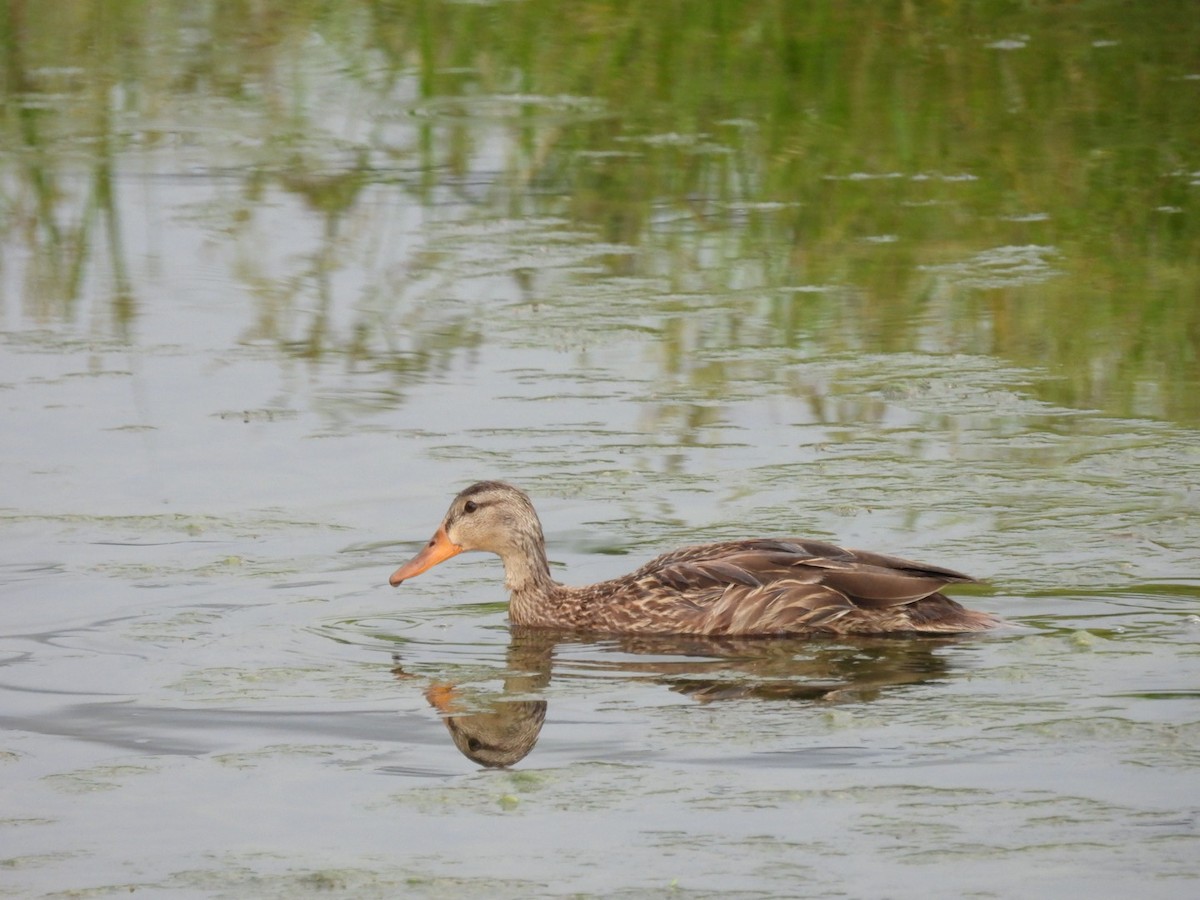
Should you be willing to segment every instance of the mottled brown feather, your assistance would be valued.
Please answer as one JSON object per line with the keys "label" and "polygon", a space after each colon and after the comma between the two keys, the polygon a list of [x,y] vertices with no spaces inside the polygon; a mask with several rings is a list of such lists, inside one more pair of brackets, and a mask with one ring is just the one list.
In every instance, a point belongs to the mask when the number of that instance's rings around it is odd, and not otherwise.
{"label": "mottled brown feather", "polygon": [[[502,482],[480,482],[464,490],[453,502],[437,534],[449,541],[451,554],[464,550],[494,551],[503,560],[510,596],[510,618],[514,625],[622,634],[785,635],[915,632],[944,634],[985,630],[1001,623],[992,615],[967,609],[939,592],[945,585],[975,581],[960,571],[795,537],[741,540],[685,547],[659,556],[628,575],[585,587],[567,587],[551,579],[540,522],[526,493]],[[393,575],[393,584],[422,571],[420,555]]]}

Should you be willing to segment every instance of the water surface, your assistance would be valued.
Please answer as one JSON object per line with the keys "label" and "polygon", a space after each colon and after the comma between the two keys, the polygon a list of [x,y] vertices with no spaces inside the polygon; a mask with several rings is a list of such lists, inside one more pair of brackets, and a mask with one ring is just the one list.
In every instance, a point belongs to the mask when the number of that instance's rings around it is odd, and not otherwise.
{"label": "water surface", "polygon": [[[677,895],[1183,897],[1200,881],[1200,599],[1197,161],[1200,33],[1190,6],[943,4],[707,4],[521,3],[137,4],[4,4],[0,195],[0,402],[4,414],[0,654],[1,892],[13,896],[440,896]],[[496,559],[463,556],[393,591],[386,576],[429,537],[455,492],[480,477],[513,480],[535,497],[557,577],[578,584],[615,576],[680,543],[796,533],[944,564],[987,580],[956,595],[1015,624],[973,640],[646,641],[512,633]]]}

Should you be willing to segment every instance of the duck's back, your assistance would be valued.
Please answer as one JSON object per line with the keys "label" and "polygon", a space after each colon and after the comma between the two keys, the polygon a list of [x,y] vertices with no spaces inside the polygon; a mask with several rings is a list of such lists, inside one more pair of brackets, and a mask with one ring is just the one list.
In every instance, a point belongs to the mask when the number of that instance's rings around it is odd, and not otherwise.
{"label": "duck's back", "polygon": [[849,549],[801,538],[768,538],[690,546],[659,556],[629,575],[571,592],[578,614],[577,625],[615,633],[659,633],[723,635],[870,634],[897,632],[953,633],[985,630],[998,623],[993,616],[968,610],[938,592],[944,585],[976,580],[960,572],[886,555]]}

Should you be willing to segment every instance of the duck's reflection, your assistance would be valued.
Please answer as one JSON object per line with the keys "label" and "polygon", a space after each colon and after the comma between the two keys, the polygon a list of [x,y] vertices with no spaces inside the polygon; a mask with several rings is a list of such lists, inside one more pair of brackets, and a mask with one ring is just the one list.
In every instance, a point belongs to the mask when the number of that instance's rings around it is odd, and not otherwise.
{"label": "duck's reflection", "polygon": [[[889,688],[937,680],[951,671],[946,656],[938,651],[959,638],[900,637],[842,638],[838,640],[635,636],[596,640],[595,636],[513,628],[500,692],[482,692],[465,679],[461,682],[435,681],[425,691],[426,700],[439,711],[456,747],[466,757],[485,767],[510,767],[532,752],[545,721],[548,703],[540,697],[551,680],[557,649],[568,645],[588,648],[580,657],[556,660],[574,669],[644,676],[701,702],[746,698],[832,703],[873,701]],[[409,679],[397,654],[393,671],[398,678]]]}
{"label": "duck's reflection", "polygon": [[508,767],[523,759],[533,748],[540,734],[546,716],[547,704],[546,700],[515,700],[499,698],[484,701],[485,711],[464,712],[453,685],[436,683],[427,690],[425,695],[429,702],[443,714],[443,720],[455,745],[464,756],[485,767]]}

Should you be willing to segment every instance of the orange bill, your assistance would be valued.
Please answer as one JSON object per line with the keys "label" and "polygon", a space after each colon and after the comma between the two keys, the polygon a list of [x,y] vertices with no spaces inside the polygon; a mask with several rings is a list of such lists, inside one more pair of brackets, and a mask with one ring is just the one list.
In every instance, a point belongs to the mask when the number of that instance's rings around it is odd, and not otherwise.
{"label": "orange bill", "polygon": [[439,527],[433,538],[429,542],[418,554],[395,571],[388,580],[392,586],[397,586],[407,579],[416,576],[443,561],[463,551],[463,547],[453,544],[449,539],[443,526]]}
{"label": "orange bill", "polygon": [[430,704],[442,712],[448,713],[463,712],[461,706],[457,701],[457,694],[454,685],[441,682],[434,682],[428,688],[425,693],[426,698]]}

